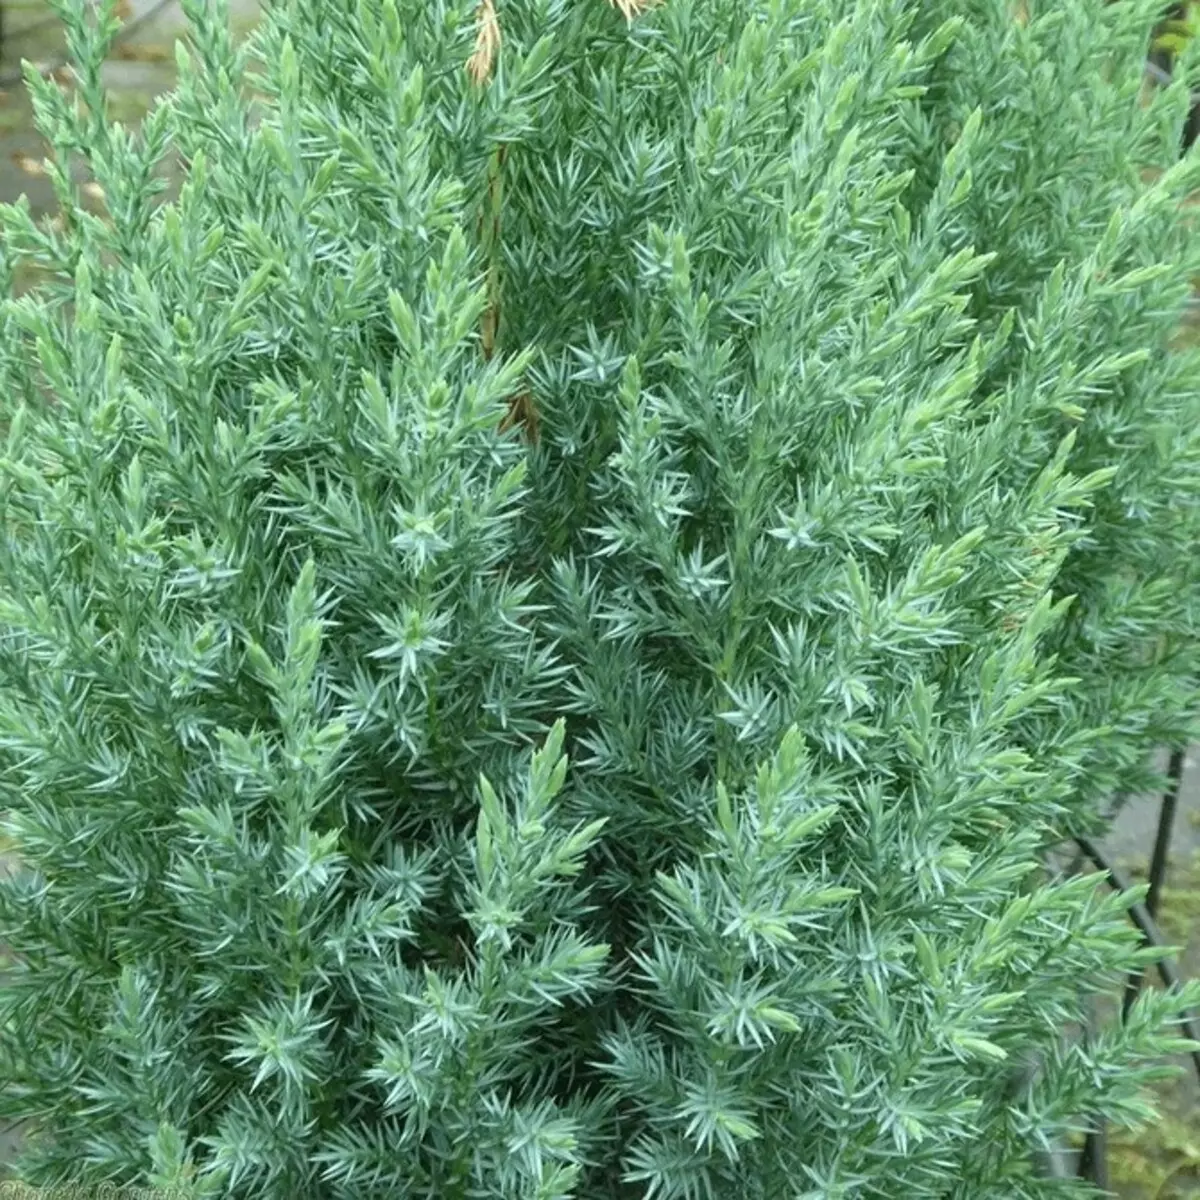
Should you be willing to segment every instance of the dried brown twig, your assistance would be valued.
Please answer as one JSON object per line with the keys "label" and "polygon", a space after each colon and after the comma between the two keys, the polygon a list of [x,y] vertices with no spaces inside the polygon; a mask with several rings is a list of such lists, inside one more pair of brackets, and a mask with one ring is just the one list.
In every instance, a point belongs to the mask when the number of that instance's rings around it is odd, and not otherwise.
{"label": "dried brown twig", "polygon": [[[490,78],[501,47],[502,36],[494,0],[480,0],[476,13],[476,38],[473,51],[467,63],[467,69],[476,84],[483,84]],[[608,0],[630,23],[663,0]]]}
{"label": "dried brown twig", "polygon": [[467,70],[477,84],[482,84],[490,78],[495,60],[499,53],[502,36],[493,0],[480,0],[477,12],[477,29],[474,51],[467,63]]}
{"label": "dried brown twig", "polygon": [[[485,360],[490,360],[495,352],[500,320],[500,298],[499,246],[501,231],[501,179],[507,148],[501,144],[496,150],[488,173],[488,202],[480,219],[480,233],[488,260],[488,303],[482,319],[481,350]],[[466,64],[468,73],[476,85],[483,86],[491,79],[502,44],[502,34],[494,0],[480,0],[476,12],[476,35],[473,51]],[[520,425],[530,442],[537,442],[539,433],[539,417],[535,400],[527,388],[510,400],[508,411],[500,426],[501,432]],[[608,0],[629,22],[662,0]]]}

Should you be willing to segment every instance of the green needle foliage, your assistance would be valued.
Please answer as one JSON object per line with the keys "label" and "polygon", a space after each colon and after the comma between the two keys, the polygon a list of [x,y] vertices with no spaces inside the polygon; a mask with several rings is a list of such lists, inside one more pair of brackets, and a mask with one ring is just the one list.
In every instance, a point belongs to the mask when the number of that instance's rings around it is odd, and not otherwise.
{"label": "green needle foliage", "polygon": [[[1142,97],[1142,60],[1156,7],[1138,0],[670,0],[649,11],[585,0],[278,0],[249,44],[235,48],[221,3],[192,0],[178,86],[134,134],[107,119],[100,67],[116,27],[113,9],[64,0],[78,86],[28,76],[65,212],[59,228],[4,207],[0,320],[0,807],[25,869],[0,887],[0,937],[16,961],[0,995],[0,1116],[32,1122],[19,1174],[33,1185],[119,1183],[248,1200],[1009,1200],[1082,1194],[1037,1169],[1049,1142],[1100,1117],[1134,1123],[1191,992],[1146,992],[1127,1018],[1085,1042],[1076,1033],[1093,995],[1152,960],[1125,916],[1131,898],[1041,869],[1047,847],[1096,821],[1110,795],[1152,782],[1151,751],[1189,738],[1197,719],[1200,360],[1171,346],[1200,256],[1184,211],[1200,162],[1172,163],[1187,100],[1181,85]],[[80,163],[105,193],[103,216],[82,203]],[[43,282],[14,299],[12,277],[31,263]],[[170,158],[184,167],[178,198],[163,197]]]}

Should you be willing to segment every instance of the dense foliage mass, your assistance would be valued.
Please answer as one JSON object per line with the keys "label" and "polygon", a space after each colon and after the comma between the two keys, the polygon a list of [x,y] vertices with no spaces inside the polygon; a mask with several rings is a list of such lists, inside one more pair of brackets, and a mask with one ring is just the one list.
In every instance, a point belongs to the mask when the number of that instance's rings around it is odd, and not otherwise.
{"label": "dense foliage mass", "polygon": [[[1098,1116],[1131,1120],[1185,997],[1153,991],[1099,1039],[1074,1036],[1090,995],[1146,959],[1119,896],[1042,871],[1043,852],[1068,831],[1091,827],[1109,796],[1147,784],[1153,747],[1185,741],[1196,720],[1200,361],[1172,345],[1200,253],[1180,214],[1200,167],[1173,161],[1186,102],[1181,85],[1142,95],[1152,4],[1064,0],[670,0],[646,12],[593,0],[278,0],[247,47],[234,47],[221,4],[192,0],[179,85],[134,135],[107,120],[99,70],[116,21],[70,0],[75,90],[29,75],[65,213],[58,228],[4,207],[0,320],[0,804],[25,869],[0,889],[0,935],[16,959],[0,997],[0,1115],[32,1121],[21,1176],[33,1183],[154,1184],[194,1198],[1008,1200],[1079,1193],[1038,1173],[1038,1149]],[[82,161],[106,198],[98,214],[80,189]],[[170,156],[182,163],[182,190],[164,198]]]}

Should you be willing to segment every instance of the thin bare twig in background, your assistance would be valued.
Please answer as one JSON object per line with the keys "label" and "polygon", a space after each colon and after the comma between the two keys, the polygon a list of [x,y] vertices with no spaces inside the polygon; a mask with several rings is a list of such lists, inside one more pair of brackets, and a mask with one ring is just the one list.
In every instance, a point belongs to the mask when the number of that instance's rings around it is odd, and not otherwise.
{"label": "thin bare twig in background", "polygon": [[[174,0],[157,0],[150,9],[122,26],[115,35],[113,45],[119,44],[133,33],[155,19]],[[43,77],[51,76],[70,64],[70,57],[64,56],[37,68]],[[21,69],[0,75],[0,88],[7,88],[23,82],[24,77]]]}

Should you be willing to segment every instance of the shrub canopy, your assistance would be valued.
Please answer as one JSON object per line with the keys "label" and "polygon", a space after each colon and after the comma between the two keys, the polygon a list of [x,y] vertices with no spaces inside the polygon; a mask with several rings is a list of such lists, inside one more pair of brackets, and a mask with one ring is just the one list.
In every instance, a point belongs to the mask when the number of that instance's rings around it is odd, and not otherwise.
{"label": "shrub canopy", "polygon": [[[1073,1036],[1091,996],[1148,959],[1124,915],[1131,898],[1041,870],[1043,851],[1070,831],[1094,827],[1108,797],[1152,782],[1150,751],[1188,738],[1196,720],[1200,362],[1174,341],[1199,253],[1180,211],[1200,171],[1172,161],[1187,101],[1181,85],[1144,97],[1141,68],[1154,5],[1074,0],[670,0],[646,13],[593,0],[280,0],[247,44],[234,46],[223,5],[192,0],[178,86],[134,134],[107,120],[99,72],[116,20],[68,0],[76,88],[29,76],[65,214],[57,227],[4,207],[0,320],[0,800],[25,869],[0,889],[0,935],[17,960],[0,999],[0,1112],[34,1123],[20,1170],[30,1183],[155,1184],[189,1197],[756,1200],[1002,1200],[1079,1193],[1036,1172],[1039,1147],[1098,1116],[1132,1121],[1186,994],[1146,993],[1126,1020],[1086,1043]],[[105,195],[101,213],[80,188],[80,161]],[[182,164],[179,194],[164,198],[168,160]]]}

